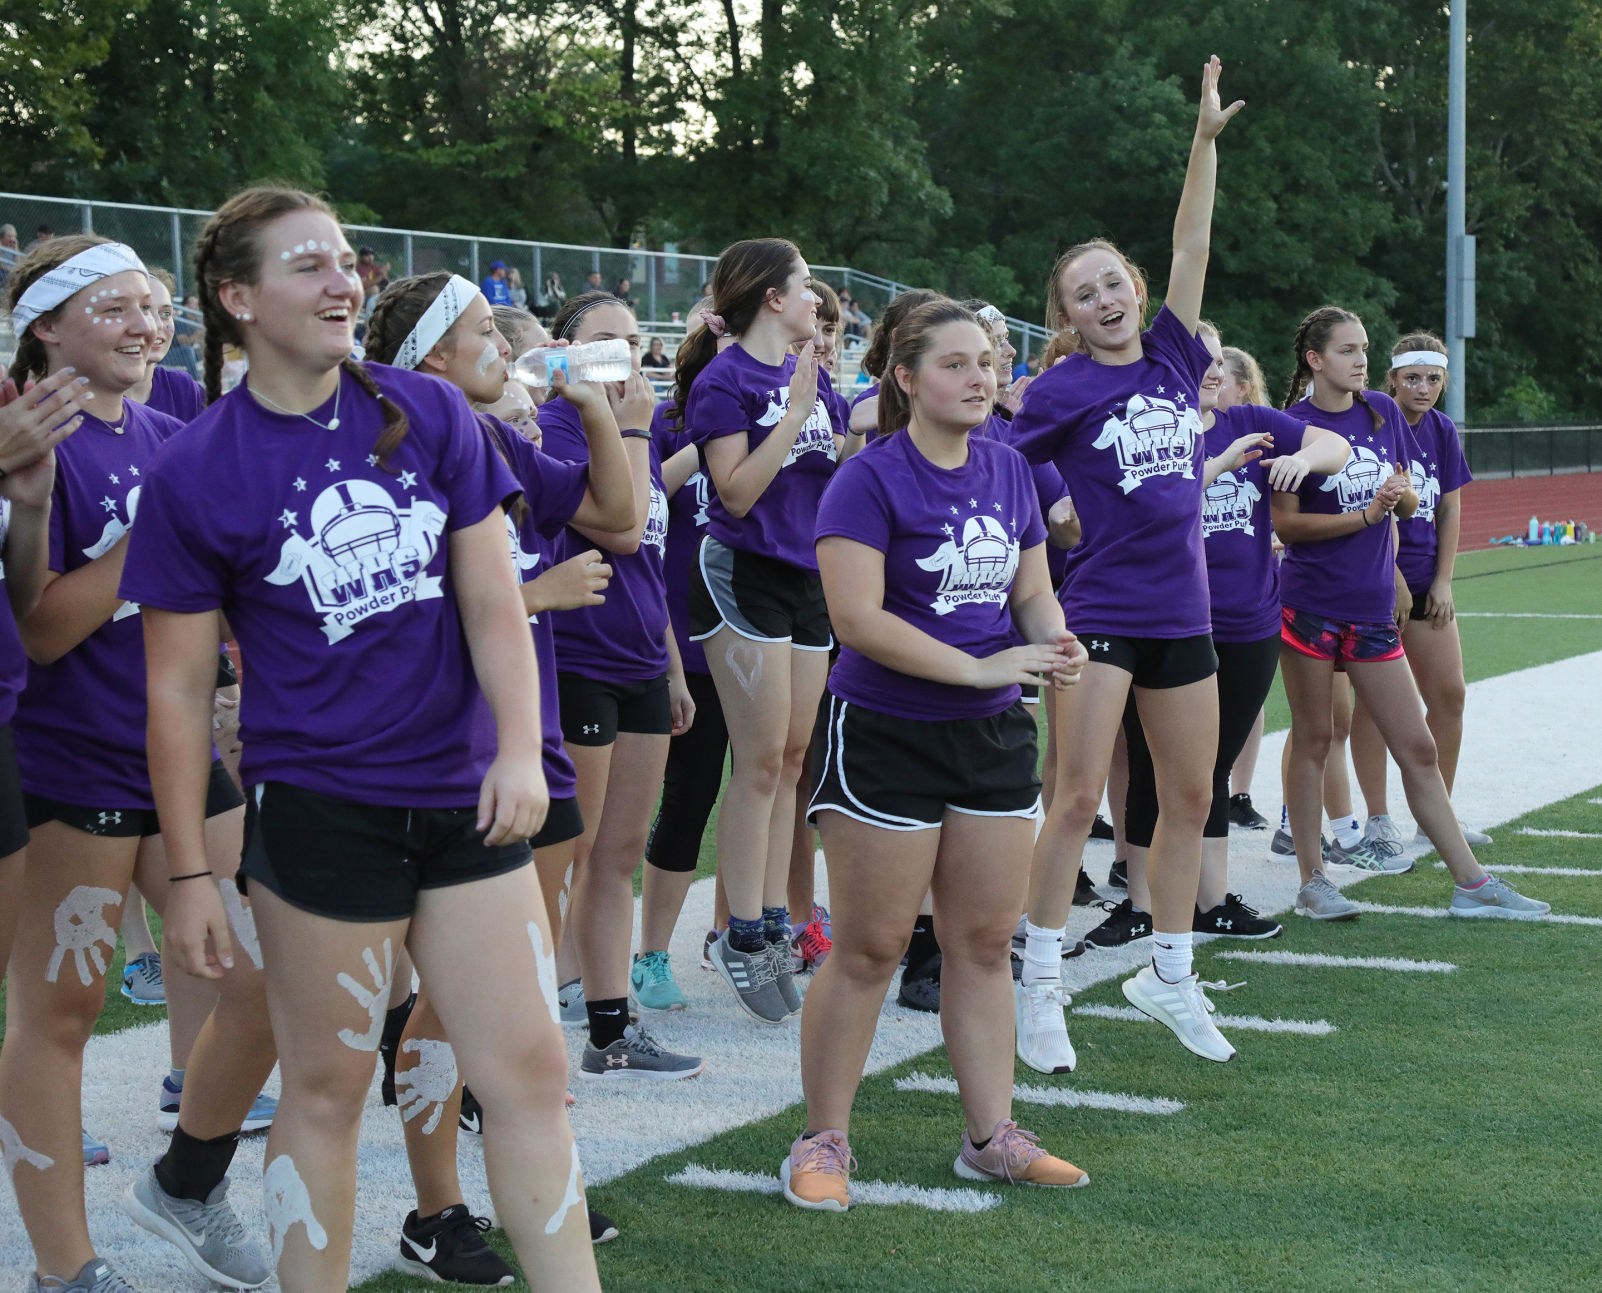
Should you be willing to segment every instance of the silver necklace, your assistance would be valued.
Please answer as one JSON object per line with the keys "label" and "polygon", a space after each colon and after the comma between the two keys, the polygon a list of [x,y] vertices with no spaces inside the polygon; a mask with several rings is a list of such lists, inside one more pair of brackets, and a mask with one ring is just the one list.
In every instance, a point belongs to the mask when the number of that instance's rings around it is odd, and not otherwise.
{"label": "silver necklace", "polygon": [[255,399],[288,416],[299,416],[326,431],[336,431],[340,424],[338,413],[343,384],[341,380],[336,386],[336,394],[334,404],[334,415],[328,423],[321,423],[304,412],[298,413],[283,407],[264,394],[247,385],[247,389]]}

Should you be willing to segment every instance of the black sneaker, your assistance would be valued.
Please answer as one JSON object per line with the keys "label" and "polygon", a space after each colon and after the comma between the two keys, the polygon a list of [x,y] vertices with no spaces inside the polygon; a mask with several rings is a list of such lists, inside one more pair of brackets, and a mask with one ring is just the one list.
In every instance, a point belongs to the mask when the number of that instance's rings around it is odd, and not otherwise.
{"label": "black sneaker", "polygon": [[1267,830],[1270,824],[1267,819],[1257,812],[1252,803],[1249,793],[1241,792],[1230,797],[1228,817],[1231,825],[1239,828],[1257,831]]}
{"label": "black sneaker", "polygon": [[1072,901],[1073,906],[1089,906],[1098,901],[1100,897],[1082,866],[1078,873],[1075,892]]}
{"label": "black sneaker", "polygon": [[940,1009],[940,973],[942,958],[938,954],[918,967],[915,972],[910,968],[903,973],[896,1003],[906,1008],[931,1013],[938,1013]]}
{"label": "black sneaker", "polygon": [[1115,838],[1112,824],[1098,812],[1093,822],[1090,832],[1089,839],[1111,841]]}
{"label": "black sneaker", "polygon": [[1151,918],[1148,913],[1134,909],[1131,901],[1127,898],[1116,904],[1105,902],[1095,904],[1109,913],[1106,919],[1087,934],[1085,941],[1091,948],[1108,948],[1119,947],[1152,936]]}
{"label": "black sneaker", "polygon": [[459,1120],[459,1128],[474,1135],[482,1135],[483,1126],[481,1106],[468,1088],[464,1086],[462,1092]]}
{"label": "black sneaker", "polygon": [[415,1005],[417,994],[413,993],[400,1005],[388,1011],[379,1045],[379,1052],[383,1065],[383,1078],[381,1084],[381,1097],[384,1107],[397,1107],[395,1076],[397,1052],[405,1026]]}
{"label": "black sneaker", "polygon": [[1110,868],[1107,882],[1108,886],[1127,890],[1128,886],[1127,875],[1127,860],[1116,860]]}
{"label": "black sneaker", "polygon": [[1278,937],[1282,932],[1282,926],[1278,923],[1260,916],[1258,912],[1244,903],[1240,894],[1229,893],[1221,904],[1204,913],[1198,908],[1194,918],[1192,931],[1251,939],[1267,939]]}
{"label": "black sneaker", "polygon": [[618,1237],[619,1232],[614,1222],[604,1214],[592,1208],[587,1208],[591,1240],[592,1244],[597,1246],[610,1242]]}
{"label": "black sneaker", "polygon": [[465,1204],[456,1204],[431,1218],[419,1219],[415,1210],[409,1213],[403,1225],[400,1268],[429,1280],[498,1287],[512,1285],[516,1274],[485,1242],[483,1235],[490,1227],[489,1219],[472,1216]]}

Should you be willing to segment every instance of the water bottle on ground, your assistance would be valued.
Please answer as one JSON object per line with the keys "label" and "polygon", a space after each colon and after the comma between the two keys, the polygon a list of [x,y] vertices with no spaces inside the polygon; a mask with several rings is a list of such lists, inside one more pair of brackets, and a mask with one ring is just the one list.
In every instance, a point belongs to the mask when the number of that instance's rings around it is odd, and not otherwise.
{"label": "water bottle on ground", "polygon": [[628,341],[620,338],[561,347],[543,347],[530,350],[517,358],[511,366],[509,376],[532,388],[543,388],[551,385],[551,372],[561,371],[569,381],[612,382],[627,380],[632,370],[632,360]]}

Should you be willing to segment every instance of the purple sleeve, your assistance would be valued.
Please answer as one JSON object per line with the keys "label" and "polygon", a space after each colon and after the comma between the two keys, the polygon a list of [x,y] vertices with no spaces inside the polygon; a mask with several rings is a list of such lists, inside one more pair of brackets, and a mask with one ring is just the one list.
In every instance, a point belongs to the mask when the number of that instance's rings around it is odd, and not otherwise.
{"label": "purple sleeve", "polygon": [[1211,354],[1198,336],[1187,331],[1184,326],[1164,303],[1143,337],[1143,349],[1199,384],[1212,362]]}
{"label": "purple sleeve", "polygon": [[1437,457],[1441,492],[1445,494],[1458,489],[1474,479],[1467,463],[1459,430],[1453,420],[1443,414],[1439,414],[1439,445]]}
{"label": "purple sleeve", "polygon": [[1009,444],[1021,454],[1030,465],[1049,463],[1055,458],[1065,433],[1061,418],[1055,409],[1053,396],[1057,383],[1063,379],[1064,367],[1059,365],[1041,374],[1026,390],[1020,409],[1014,413],[1010,426]]}
{"label": "purple sleeve", "polygon": [[885,490],[866,460],[859,455],[847,460],[835,474],[823,494],[818,510],[815,538],[845,537],[883,552],[887,550],[893,532]]}
{"label": "purple sleeve", "polygon": [[168,478],[181,472],[181,465],[168,455],[151,467],[141,489],[137,521],[133,525],[118,594],[129,601],[177,613],[202,613],[222,607],[228,578],[215,546],[188,528],[195,517],[194,508],[186,506],[182,489],[173,489]]}
{"label": "purple sleeve", "polygon": [[[1027,517],[1023,532],[1019,537],[1020,548],[1025,549],[1044,544],[1048,538],[1043,508],[1024,506]],[[1009,451],[1007,458],[1009,466],[1015,474],[1017,491],[1020,498],[1026,500],[1037,495],[1033,470],[1013,451]]]}
{"label": "purple sleeve", "polygon": [[442,397],[441,408],[443,448],[437,484],[448,503],[447,531],[452,532],[470,527],[485,519],[495,508],[509,503],[520,492],[517,480],[498,455],[492,451],[487,438],[461,392],[456,388],[441,382],[437,394]]}
{"label": "purple sleeve", "polygon": [[1270,457],[1285,457],[1300,452],[1308,425],[1283,411],[1260,405],[1239,405],[1227,411],[1231,422],[1235,421],[1237,413],[1244,424],[1241,434],[1268,434],[1274,437],[1274,445]]}
{"label": "purple sleeve", "polygon": [[685,424],[696,444],[734,434],[748,433],[751,429],[751,416],[739,395],[722,380],[720,373],[702,373],[692,386],[686,405]]}
{"label": "purple sleeve", "polygon": [[536,531],[547,539],[553,538],[567,526],[581,503],[588,485],[588,464],[584,462],[566,462],[544,453],[510,426],[496,419],[495,434],[505,450],[507,461],[529,507],[529,518]]}

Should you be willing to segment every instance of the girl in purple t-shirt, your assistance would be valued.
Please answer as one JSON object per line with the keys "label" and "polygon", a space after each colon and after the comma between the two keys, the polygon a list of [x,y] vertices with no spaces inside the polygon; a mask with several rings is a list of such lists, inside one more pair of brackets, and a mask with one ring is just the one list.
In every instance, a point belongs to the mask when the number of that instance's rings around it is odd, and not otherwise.
{"label": "girl in purple t-shirt", "polygon": [[1222,106],[1217,89],[1221,66],[1215,57],[1204,68],[1198,119],[1176,220],[1168,297],[1149,330],[1141,330],[1148,295],[1143,280],[1110,242],[1079,244],[1061,256],[1048,281],[1048,320],[1084,346],[1032,381],[1013,423],[1013,443],[1031,463],[1053,461],[1061,472],[1083,526],[1060,592],[1069,625],[1086,644],[1091,659],[1083,686],[1056,697],[1060,729],[1071,736],[1059,753],[1057,785],[1036,849],[1019,1004],[1018,1053],[1035,1067],[1057,1068],[1054,1056],[1070,1050],[1058,990],[1064,931],[1084,848],[1101,797],[1124,705],[1133,688],[1165,794],[1149,870],[1155,932],[1153,962],[1122,986],[1132,1004],[1169,1027],[1192,1052],[1223,1063],[1235,1053],[1215,1027],[1192,966],[1191,945],[1203,829],[1211,796],[1209,766],[1193,754],[1217,745],[1218,707],[1202,529],[1203,455],[1198,388],[1213,359],[1196,334],[1205,282],[1217,165],[1215,139],[1242,104]]}
{"label": "girl in purple t-shirt", "polygon": [[174,280],[165,270],[156,269],[149,272],[152,301],[152,312],[157,331],[148,354],[145,379],[128,393],[128,397],[187,424],[204,410],[206,403],[203,387],[185,371],[164,365],[175,334],[173,302]]}
{"label": "girl in purple t-shirt", "polygon": [[[732,765],[717,827],[718,861],[730,907],[729,927],[711,950],[711,959],[748,1015],[777,1026],[801,1008],[791,977],[786,896],[796,789],[828,669],[831,636],[811,538],[817,504],[839,457],[844,435],[834,424],[828,377],[820,372],[812,344],[817,302],[807,267],[794,245],[779,238],[737,242],[721,254],[712,279],[714,311],[682,347],[674,397],[712,483],[707,528],[691,578],[690,637],[702,642],[728,725]],[[718,352],[717,338],[733,336],[736,343]],[[798,357],[789,348],[805,342]]]}
{"label": "girl in purple t-shirt", "polygon": [[1061,689],[1076,679],[1085,659],[1052,592],[1044,554],[1045,531],[1027,466],[1012,448],[972,434],[987,418],[996,390],[991,341],[963,306],[944,300],[918,308],[895,331],[879,404],[881,436],[842,467],[819,506],[816,549],[842,650],[830,681],[810,808],[822,835],[834,903],[833,950],[810,987],[803,1019],[801,1061],[808,1125],[780,1166],[785,1197],[798,1207],[839,1212],[849,1208],[850,1113],[886,990],[906,944],[905,933],[932,887],[944,931],[941,1021],[967,1120],[954,1170],[965,1179],[1063,1187],[1086,1184],[1084,1171],[1043,1151],[1012,1119],[1011,984],[1006,950],[1026,886],[1039,789],[1035,721],[1020,700],[1020,685],[1046,678]]}
{"label": "girl in purple t-shirt", "polygon": [[[1285,786],[1289,823],[1303,882],[1294,907],[1297,914],[1320,920],[1354,919],[1359,911],[1328,879],[1321,866],[1320,832],[1324,766],[1331,745],[1331,694],[1335,669],[1344,669],[1400,768],[1409,804],[1455,880],[1450,914],[1528,919],[1548,912],[1548,904],[1532,901],[1481,868],[1456,822],[1395,622],[1395,522],[1415,513],[1420,499],[1411,486],[1412,435],[1392,398],[1367,389],[1367,334],[1358,315],[1329,305],[1306,316],[1295,335],[1296,368],[1286,400],[1290,415],[1332,429],[1349,441],[1353,455],[1337,474],[1309,476],[1297,492],[1273,494],[1273,525],[1288,547],[1282,571],[1282,674],[1293,723]],[[1381,869],[1405,871],[1411,863],[1388,850]]]}
{"label": "girl in purple t-shirt", "polygon": [[[166,932],[180,968],[207,975],[234,953],[216,890],[179,880],[205,870],[199,814],[215,613],[224,609],[248,665],[241,774],[257,808],[244,862],[281,1059],[283,1097],[265,1152],[268,1216],[279,1279],[286,1289],[343,1287],[349,1272],[359,1120],[403,947],[428,982],[450,1039],[430,1039],[431,1080],[411,1087],[410,1102],[436,1116],[457,1064],[483,1106],[491,1196],[529,1277],[543,1288],[598,1289],[576,1152],[563,1107],[566,1063],[556,1013],[553,941],[527,843],[546,815],[534,648],[509,562],[504,507],[519,491],[460,391],[435,377],[348,360],[362,295],[354,254],[329,208],[294,189],[251,188],[234,196],[211,219],[199,238],[196,269],[206,323],[208,392],[219,393],[224,343],[244,348],[249,375],[169,444],[150,474],[122,589],[146,604],[152,701],[151,762],[175,886]],[[496,722],[497,750],[482,748],[480,715],[486,703]],[[424,1247],[459,1246],[463,1233],[443,1241],[444,1217]]]}
{"label": "girl in purple t-shirt", "polygon": [[[1402,337],[1393,348],[1385,390],[1395,399],[1412,431],[1415,451],[1408,466],[1420,507],[1398,526],[1398,619],[1409,664],[1425,705],[1427,722],[1437,745],[1441,774],[1449,796],[1452,792],[1462,740],[1466,684],[1451,587],[1461,523],[1461,488],[1472,479],[1456,425],[1436,407],[1447,380],[1445,343],[1431,333],[1419,332]],[[1369,812],[1366,837],[1398,846],[1403,842],[1388,813],[1385,747],[1365,709],[1360,703],[1353,708],[1351,742],[1353,762]],[[1466,840],[1476,846],[1492,842],[1487,834],[1463,827]]]}

